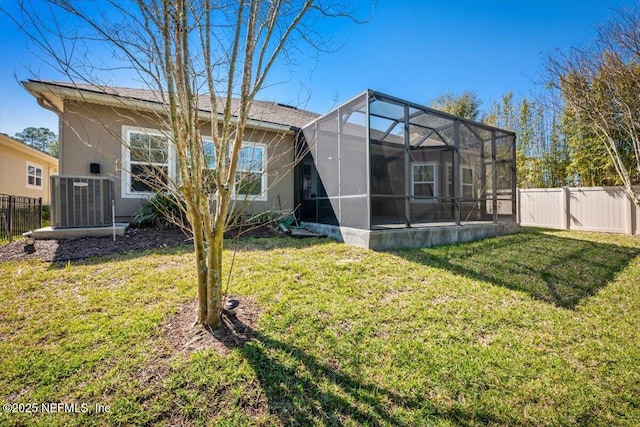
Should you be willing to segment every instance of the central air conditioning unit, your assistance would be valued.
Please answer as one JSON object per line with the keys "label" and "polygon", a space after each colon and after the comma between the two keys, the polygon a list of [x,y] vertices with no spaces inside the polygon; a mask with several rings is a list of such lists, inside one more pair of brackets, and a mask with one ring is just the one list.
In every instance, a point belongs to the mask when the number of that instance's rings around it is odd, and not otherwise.
{"label": "central air conditioning unit", "polygon": [[114,198],[114,182],[111,178],[97,177],[51,176],[51,227],[56,228],[68,228],[109,226],[113,225],[112,212],[112,205]]}

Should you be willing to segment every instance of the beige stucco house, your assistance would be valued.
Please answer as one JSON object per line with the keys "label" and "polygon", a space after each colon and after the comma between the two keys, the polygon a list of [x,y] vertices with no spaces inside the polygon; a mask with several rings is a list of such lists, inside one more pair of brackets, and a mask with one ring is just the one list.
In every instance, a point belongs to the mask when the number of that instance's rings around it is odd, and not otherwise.
{"label": "beige stucco house", "polygon": [[49,176],[58,174],[59,160],[26,144],[4,135],[0,134],[0,193],[25,197],[42,198],[43,205],[48,205],[50,200],[49,181]]}
{"label": "beige stucco house", "polygon": [[[145,163],[162,168],[172,180],[177,178],[176,156],[167,132],[164,106],[158,94],[149,90],[111,87],[36,80],[23,81],[23,86],[37,99],[40,105],[55,112],[59,117],[60,150],[60,175],[105,177],[114,179],[116,221],[129,221],[143,202],[154,193],[139,177],[144,174]],[[292,211],[294,207],[294,144],[299,128],[316,119],[317,114],[273,102],[255,101],[251,110],[244,143],[240,156],[239,171],[250,180],[250,185],[238,186],[234,191],[236,200],[243,203],[249,212],[278,211]],[[201,131],[205,153],[212,153],[211,128],[210,122],[211,108],[207,97],[202,97],[200,102],[203,119]]]}
{"label": "beige stucco house", "polygon": [[[516,214],[515,133],[458,117],[375,91],[368,90],[322,116],[275,102],[255,101],[250,111],[238,168],[240,183],[230,190],[236,199],[252,214],[267,211],[293,212],[308,227],[353,244],[380,249],[402,246],[423,246],[469,240],[517,231]],[[74,177],[94,176],[114,180],[115,221],[128,221],[152,193],[148,180],[166,179],[177,183],[176,154],[167,131],[164,100],[161,93],[145,90],[31,80],[22,83],[42,106],[56,112],[60,119],[60,175]],[[221,111],[213,111],[207,95],[197,100],[202,116],[202,152],[208,165],[216,156],[211,139],[212,117],[220,117]],[[66,183],[65,201],[86,200],[90,184],[81,182]],[[70,210],[77,216],[90,215],[93,209],[74,206]],[[99,206],[109,208],[111,204],[104,201]]]}

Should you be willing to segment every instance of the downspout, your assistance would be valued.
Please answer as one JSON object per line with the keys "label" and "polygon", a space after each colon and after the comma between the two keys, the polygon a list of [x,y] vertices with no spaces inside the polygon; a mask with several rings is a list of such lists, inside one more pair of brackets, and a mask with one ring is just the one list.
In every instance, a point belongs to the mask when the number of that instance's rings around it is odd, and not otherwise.
{"label": "downspout", "polygon": [[[63,166],[62,145],[63,136],[63,132],[62,117],[65,111],[56,108],[54,104],[47,99],[45,97],[42,93],[39,93],[40,96],[36,97],[37,102],[39,106],[54,113],[58,116],[58,174],[62,174]],[[64,107],[64,99],[61,98],[62,104]],[[51,175],[49,173],[49,178]]]}
{"label": "downspout", "polygon": [[52,103],[45,99],[43,95],[39,94],[42,96],[36,97],[38,105],[47,110],[51,111],[55,113],[59,116],[63,114],[63,111],[60,110],[55,107]]}

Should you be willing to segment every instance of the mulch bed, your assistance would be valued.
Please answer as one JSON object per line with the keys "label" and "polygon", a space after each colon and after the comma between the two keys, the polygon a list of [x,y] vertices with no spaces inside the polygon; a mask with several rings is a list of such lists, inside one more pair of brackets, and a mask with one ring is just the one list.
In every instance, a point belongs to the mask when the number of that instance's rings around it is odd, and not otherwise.
{"label": "mulch bed", "polygon": [[[75,239],[55,240],[36,240],[33,247],[36,251],[30,251],[25,246],[25,240],[21,239],[0,247],[0,261],[35,259],[45,262],[61,262],[79,260],[91,257],[108,255],[130,251],[136,251],[180,245],[191,245],[192,241],[189,236],[179,229],[128,228],[123,236],[117,236],[115,243],[111,237],[88,237]],[[225,238],[270,237],[281,235],[276,230],[267,226],[263,226],[244,231],[230,231],[225,234]]]}
{"label": "mulch bed", "polygon": [[197,301],[192,301],[182,306],[180,310],[162,326],[169,344],[169,354],[188,354],[203,349],[212,348],[222,355],[228,355],[231,349],[242,346],[246,342],[255,338],[255,326],[260,314],[260,308],[252,299],[245,297],[228,296],[228,299],[233,298],[238,299],[240,303],[233,313],[223,310],[221,326],[210,330],[199,326],[194,328],[196,316]]}

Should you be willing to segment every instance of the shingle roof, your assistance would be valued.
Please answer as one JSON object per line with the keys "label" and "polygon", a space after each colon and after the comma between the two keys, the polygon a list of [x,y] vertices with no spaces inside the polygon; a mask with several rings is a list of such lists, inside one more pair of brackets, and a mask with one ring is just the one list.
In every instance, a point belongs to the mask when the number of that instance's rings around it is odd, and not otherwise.
{"label": "shingle roof", "polygon": [[[248,119],[256,121],[301,128],[318,118],[319,114],[270,101],[253,100]],[[73,89],[138,101],[160,104],[165,102],[160,92],[147,89],[121,87],[42,80],[31,80],[31,81],[61,88]],[[207,94],[199,95],[199,103],[198,107],[201,111],[212,112],[210,98]],[[225,98],[218,97],[217,113],[223,114],[224,102]],[[231,109],[234,116],[239,108],[239,100],[232,99]]]}

